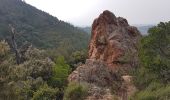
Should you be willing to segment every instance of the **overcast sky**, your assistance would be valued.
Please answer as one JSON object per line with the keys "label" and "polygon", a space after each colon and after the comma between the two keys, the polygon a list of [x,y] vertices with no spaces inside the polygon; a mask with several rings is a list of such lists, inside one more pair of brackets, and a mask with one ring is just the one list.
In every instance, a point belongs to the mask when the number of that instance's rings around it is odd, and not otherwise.
{"label": "overcast sky", "polygon": [[98,17],[99,14],[105,10],[109,10],[113,12],[116,16],[120,16],[126,18],[129,22],[131,24],[156,24],[161,21],[170,21],[170,0],[24,0],[28,3],[46,12],[47,12],[61,20],[63,20],[77,26],[90,26],[95,18]]}

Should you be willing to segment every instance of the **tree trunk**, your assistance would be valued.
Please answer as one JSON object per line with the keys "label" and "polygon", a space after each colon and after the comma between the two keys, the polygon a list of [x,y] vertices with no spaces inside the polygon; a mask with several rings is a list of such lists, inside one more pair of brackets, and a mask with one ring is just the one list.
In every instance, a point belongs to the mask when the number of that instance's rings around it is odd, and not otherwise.
{"label": "tree trunk", "polygon": [[16,59],[16,63],[19,65],[21,62],[21,58],[20,60],[21,57],[18,49],[17,46],[15,39],[17,39],[15,37],[16,31],[15,33],[15,28],[11,25],[9,25],[9,26],[11,30],[11,37],[12,43],[12,47],[15,53]]}

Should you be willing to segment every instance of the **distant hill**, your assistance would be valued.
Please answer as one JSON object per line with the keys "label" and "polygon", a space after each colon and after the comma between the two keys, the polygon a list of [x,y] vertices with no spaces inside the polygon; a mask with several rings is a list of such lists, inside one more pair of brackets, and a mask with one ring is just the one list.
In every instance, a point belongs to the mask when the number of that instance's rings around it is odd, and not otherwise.
{"label": "distant hill", "polygon": [[143,35],[147,35],[148,33],[149,28],[153,27],[155,25],[136,25],[136,26],[141,33]]}
{"label": "distant hill", "polygon": [[0,0],[0,40],[4,39],[8,39],[10,38],[10,34],[8,25],[11,24],[15,27],[19,34],[17,34],[17,41],[19,44],[24,43],[22,42],[27,41],[31,43],[35,46],[41,48],[47,49],[52,48],[63,48],[60,51],[66,50],[70,52],[77,50],[83,49],[87,47],[89,36],[86,32],[70,24],[60,20],[55,17],[52,16],[47,13],[40,10],[28,4],[27,4],[21,0]]}
{"label": "distant hill", "polygon": [[[147,35],[148,33],[148,29],[154,26],[155,25],[135,25],[141,33],[143,35]],[[91,27],[83,27],[82,29],[88,33],[91,34]]]}
{"label": "distant hill", "polygon": [[82,27],[81,29],[90,34],[91,34],[91,27]]}

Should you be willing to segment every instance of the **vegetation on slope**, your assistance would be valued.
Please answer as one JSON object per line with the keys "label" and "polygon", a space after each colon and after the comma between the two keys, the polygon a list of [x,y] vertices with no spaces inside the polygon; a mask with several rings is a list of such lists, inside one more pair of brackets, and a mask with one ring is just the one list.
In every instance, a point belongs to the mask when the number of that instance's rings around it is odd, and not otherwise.
{"label": "vegetation on slope", "polygon": [[154,27],[149,30],[149,35],[144,37],[143,38],[141,41],[141,45],[140,54],[141,64],[136,74],[136,84],[140,90],[135,96],[135,99],[133,100],[169,100],[170,98],[170,22],[165,23],[161,22],[161,23]]}
{"label": "vegetation on slope", "polygon": [[70,70],[70,66],[66,64],[64,59],[62,58],[64,57],[59,57],[55,64],[50,58],[46,57],[45,51],[37,49],[31,46],[24,52],[22,54],[22,59],[24,59],[24,61],[18,65],[16,62],[14,54],[10,49],[8,43],[4,42],[6,41],[1,41],[0,44],[0,73],[0,90],[1,88],[0,94],[0,98],[4,100],[49,100],[56,99],[57,97],[58,100],[62,99],[64,90],[67,84],[67,78],[69,74]]}
{"label": "vegetation on slope", "polygon": [[10,41],[10,37],[9,24],[10,24],[14,27],[15,27],[18,34],[16,35],[17,41],[17,42],[20,46],[25,41],[29,42],[38,48],[49,49],[54,49],[58,55],[60,54],[66,57],[66,56],[70,56],[71,53],[78,50],[86,49],[87,47],[89,36],[87,33],[77,28],[70,24],[57,19],[57,18],[50,15],[49,14],[37,9],[34,7],[21,1],[22,0],[1,0],[0,7],[0,15],[4,15],[0,17],[0,40],[5,39],[9,41]]}

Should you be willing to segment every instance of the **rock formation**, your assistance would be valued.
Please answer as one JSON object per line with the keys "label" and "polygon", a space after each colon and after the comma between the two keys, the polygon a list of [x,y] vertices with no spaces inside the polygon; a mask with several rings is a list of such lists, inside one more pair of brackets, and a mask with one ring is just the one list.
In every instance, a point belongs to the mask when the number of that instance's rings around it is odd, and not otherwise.
{"label": "rock formation", "polygon": [[129,25],[126,19],[120,17],[116,18],[116,16],[110,12],[108,11],[104,11],[94,22],[92,26],[92,33],[91,40],[90,42],[88,56],[89,54],[89,59],[93,59],[100,60],[104,61],[108,66],[114,70],[117,67],[124,67],[129,69],[129,67],[133,67],[137,66],[138,62],[138,53],[137,48],[138,42],[141,36],[137,28],[130,26]]}
{"label": "rock formation", "polygon": [[[128,96],[134,93],[135,89],[135,88],[131,82],[132,77],[128,75],[128,71],[138,65],[138,43],[140,39],[141,36],[139,31],[138,31],[136,27],[130,26],[129,25],[126,19],[119,17],[117,18],[114,14],[109,11],[105,10],[93,23],[92,28],[92,33],[90,42],[89,46],[88,57],[85,64],[81,66],[80,66],[74,71],[70,75],[68,79],[70,83],[71,82],[73,81],[80,82],[85,82],[90,84],[89,95],[86,100],[112,100],[114,97],[113,93],[110,92],[113,91],[113,86],[115,95],[117,95],[118,100],[127,100]],[[134,91],[128,91],[132,89]],[[102,90],[102,93],[98,92]]]}

